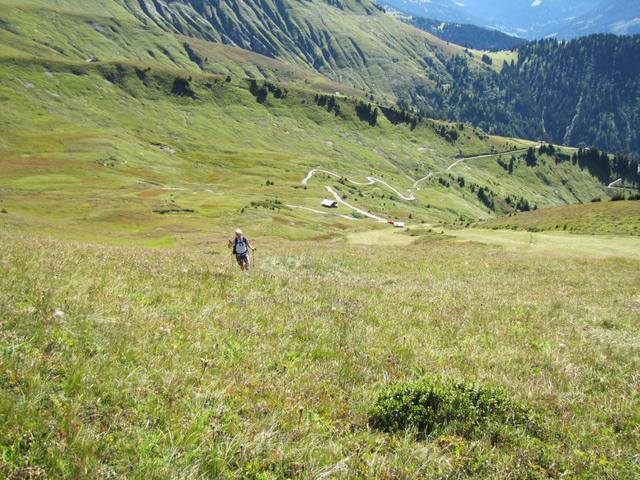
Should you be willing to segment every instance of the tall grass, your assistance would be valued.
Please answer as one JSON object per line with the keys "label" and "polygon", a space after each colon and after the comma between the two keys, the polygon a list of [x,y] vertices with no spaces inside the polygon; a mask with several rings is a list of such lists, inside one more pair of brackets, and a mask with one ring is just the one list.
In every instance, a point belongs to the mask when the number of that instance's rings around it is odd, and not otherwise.
{"label": "tall grass", "polygon": [[[0,472],[7,478],[370,478],[461,477],[525,478],[566,477],[633,478],[638,476],[638,329],[640,268],[637,261],[541,255],[505,251],[496,247],[428,240],[392,249],[337,243],[258,243],[261,255],[257,268],[249,274],[239,273],[226,256],[178,248],[154,250],[69,243],[32,238],[7,232],[0,234]],[[367,412],[387,383],[414,380],[433,373],[503,389],[516,401],[523,402],[537,414],[548,436],[542,441],[528,436],[497,443],[491,438],[466,438],[447,435],[419,442],[409,433],[384,434],[369,429]]]}

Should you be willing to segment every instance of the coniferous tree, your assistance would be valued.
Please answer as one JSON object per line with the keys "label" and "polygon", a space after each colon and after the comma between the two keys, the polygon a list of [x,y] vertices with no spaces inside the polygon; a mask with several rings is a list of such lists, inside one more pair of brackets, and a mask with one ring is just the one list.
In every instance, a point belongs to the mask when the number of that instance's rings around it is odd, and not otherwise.
{"label": "coniferous tree", "polygon": [[529,147],[525,159],[527,166],[533,167],[537,165],[537,159],[535,150],[533,147]]}

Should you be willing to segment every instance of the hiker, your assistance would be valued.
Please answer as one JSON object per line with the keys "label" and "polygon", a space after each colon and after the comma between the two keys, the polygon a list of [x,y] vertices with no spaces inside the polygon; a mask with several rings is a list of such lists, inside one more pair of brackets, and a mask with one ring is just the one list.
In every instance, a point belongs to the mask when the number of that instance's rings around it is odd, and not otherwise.
{"label": "hiker", "polygon": [[233,252],[239,265],[243,271],[248,271],[249,267],[249,249],[255,252],[255,249],[250,243],[246,237],[244,237],[243,233],[239,228],[235,232],[235,238],[229,241],[229,247],[233,247]]}

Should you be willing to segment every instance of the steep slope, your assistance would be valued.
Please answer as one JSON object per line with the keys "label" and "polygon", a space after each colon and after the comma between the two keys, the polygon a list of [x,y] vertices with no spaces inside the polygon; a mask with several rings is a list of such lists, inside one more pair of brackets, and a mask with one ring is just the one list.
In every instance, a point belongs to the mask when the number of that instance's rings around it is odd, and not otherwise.
{"label": "steep slope", "polygon": [[[37,48],[26,49],[32,54],[44,53],[76,59],[96,57],[101,60],[113,60],[118,48],[120,57],[155,62],[154,55],[168,58],[160,61],[182,67],[184,51],[177,56],[173,52],[177,34],[226,43],[306,68],[312,68],[324,76],[353,88],[374,92],[390,99],[420,98],[423,104],[429,100],[419,92],[432,90],[436,80],[447,81],[448,76],[441,60],[464,51],[457,45],[449,45],[436,37],[400,22],[382,12],[370,1],[345,0],[339,3],[314,0],[301,3],[289,0],[265,1],[222,2],[186,0],[173,2],[119,0],[120,6],[102,10],[98,1],[86,7],[76,0],[68,0],[54,6],[41,0],[22,6],[7,0],[0,0],[6,6],[0,14],[0,30],[8,40],[1,42],[13,49],[24,49],[20,42],[35,43]],[[123,31],[137,29],[137,35],[152,33],[167,39],[167,53],[158,50],[158,45],[150,45],[140,48],[143,39],[138,40],[132,32],[128,41]],[[84,38],[67,39],[65,34],[82,30]],[[58,24],[61,30],[45,29],[47,24]]]}
{"label": "steep slope", "polygon": [[[517,91],[526,92],[537,107],[542,119],[543,134],[560,143],[569,144],[603,145],[612,150],[640,152],[640,133],[635,126],[640,122],[640,106],[637,101],[640,96],[640,37],[621,38],[609,35],[598,35],[566,43],[549,41],[526,45],[519,50],[520,57],[516,66]],[[505,77],[510,78],[512,71],[503,70]]]}
{"label": "steep slope", "polygon": [[440,110],[447,110],[449,117],[468,120],[490,132],[541,139],[567,145],[597,146],[611,151],[640,153],[640,134],[635,126],[640,121],[640,106],[637,100],[640,94],[640,37],[619,37],[611,35],[597,35],[564,42],[549,40],[533,42],[519,48],[512,58],[505,62],[503,53],[490,55],[504,64],[499,73],[480,72],[469,67],[463,57],[444,61],[454,80],[450,86],[435,89],[434,99]]}
{"label": "steep slope", "polygon": [[191,37],[172,34],[154,25],[137,18],[124,8],[112,2],[101,3],[97,1],[84,4],[74,1],[66,1],[56,4],[21,4],[0,0],[0,58],[31,58],[36,57],[55,58],[67,61],[108,62],[125,60],[137,64],[158,65],[195,72],[204,70],[214,73],[244,77],[278,80],[304,85],[327,92],[341,91],[356,95],[364,96],[364,92],[333,81],[312,69],[302,67],[229,45],[207,42]]}
{"label": "steep slope", "polygon": [[183,0],[169,2],[165,0],[141,1],[123,0],[126,7],[139,18],[149,19],[163,29],[208,40],[227,43],[265,55],[314,69],[336,81],[399,99],[411,91],[415,96],[420,88],[432,89],[433,79],[447,76],[439,57],[463,52],[459,47],[448,45],[435,37],[402,24],[384,13],[371,1],[340,0],[336,1],[312,0],[301,2],[291,0],[237,1]]}
{"label": "steep slope", "polygon": [[[0,0],[0,55],[10,58],[23,56],[50,57],[71,61],[111,62],[125,60],[138,65],[157,65],[195,72],[200,71],[289,82],[305,87],[376,99],[386,104],[400,103],[405,110],[418,109],[426,116],[472,122],[490,133],[527,138],[541,138],[555,143],[595,145],[611,151],[640,152],[637,132],[632,128],[639,114],[634,92],[638,89],[634,64],[640,46],[634,38],[585,38],[569,44],[540,43],[515,53],[486,55],[444,41],[382,13],[368,1],[347,0],[332,4],[321,1],[275,3],[194,1],[117,2],[66,0],[51,2],[36,0],[28,4]],[[269,56],[241,49],[238,44],[264,52]],[[511,68],[511,60],[517,60],[517,68]],[[216,44],[203,38],[218,39]]]}
{"label": "steep slope", "polygon": [[285,62],[230,45],[219,43],[214,43],[187,36],[179,36],[191,59],[205,72],[242,78],[264,79],[276,82],[283,82],[331,94],[337,92],[364,98],[367,94],[362,90],[334,81],[312,69]]}
{"label": "steep slope", "polygon": [[[528,138],[540,138],[556,143],[594,145],[607,150],[640,153],[640,139],[633,127],[640,115],[640,108],[635,100],[638,87],[635,58],[640,56],[640,44],[632,38],[590,37],[566,45],[549,43],[520,49],[517,69],[502,69],[499,77],[480,62],[481,56],[463,50],[427,34],[423,35],[382,13],[366,1],[361,3],[347,0],[333,4],[322,1],[254,4],[182,0],[146,13],[164,28],[180,30],[202,36],[215,32],[222,40],[236,43],[311,68],[334,80],[422,110],[425,115],[472,122],[493,133]],[[512,8],[535,9],[540,19],[559,11],[568,15],[588,8],[594,2],[586,0],[567,7],[550,1],[536,7],[519,3]],[[483,4],[490,11],[498,11],[499,4]],[[129,1],[128,6],[139,17],[142,12]],[[580,98],[591,99],[581,103]]]}
{"label": "steep slope", "polygon": [[154,26],[143,24],[115,2],[94,0],[85,3],[75,0],[60,0],[52,2],[37,0],[28,3],[0,0],[0,55],[7,57],[37,57],[56,58],[67,61],[102,61],[125,60],[141,63],[147,63],[188,70],[199,70],[198,66],[191,61],[181,42],[174,36]]}

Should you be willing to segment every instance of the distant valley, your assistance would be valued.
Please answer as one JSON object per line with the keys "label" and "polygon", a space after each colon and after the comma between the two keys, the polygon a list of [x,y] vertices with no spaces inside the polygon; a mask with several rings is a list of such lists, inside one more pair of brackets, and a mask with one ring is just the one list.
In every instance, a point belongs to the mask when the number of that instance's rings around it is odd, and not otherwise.
{"label": "distant valley", "polygon": [[514,0],[510,1],[494,0],[470,0],[462,2],[451,0],[384,0],[384,4],[410,15],[452,22],[467,23],[498,29],[510,34],[531,39],[538,39],[552,36],[563,39],[568,39],[595,33],[611,33],[623,35],[630,35],[640,33],[640,4],[634,0]]}
{"label": "distant valley", "polygon": [[506,34],[498,30],[480,27],[470,24],[456,23],[418,17],[404,16],[400,15],[399,18],[404,21],[436,36],[446,41],[472,49],[487,51],[511,50],[526,43],[525,39]]}

